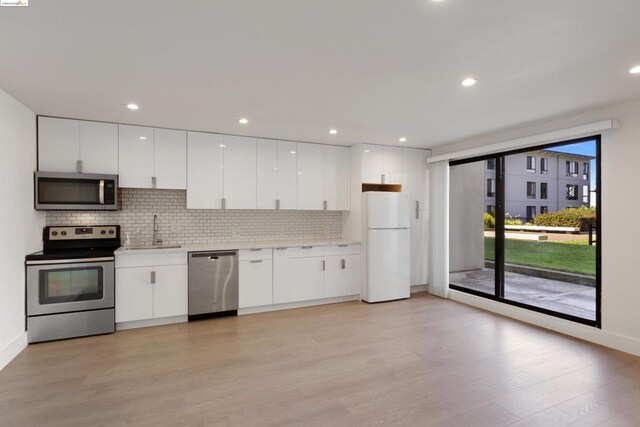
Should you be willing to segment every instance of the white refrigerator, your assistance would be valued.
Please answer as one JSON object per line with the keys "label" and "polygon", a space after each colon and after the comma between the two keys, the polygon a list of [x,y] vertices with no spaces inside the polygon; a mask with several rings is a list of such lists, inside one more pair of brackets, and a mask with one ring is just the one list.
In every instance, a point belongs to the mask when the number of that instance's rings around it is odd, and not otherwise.
{"label": "white refrigerator", "polygon": [[411,220],[410,199],[407,194],[392,192],[364,192],[362,196],[363,211],[364,239],[363,243],[364,249],[362,300],[370,303],[410,298],[410,226]]}

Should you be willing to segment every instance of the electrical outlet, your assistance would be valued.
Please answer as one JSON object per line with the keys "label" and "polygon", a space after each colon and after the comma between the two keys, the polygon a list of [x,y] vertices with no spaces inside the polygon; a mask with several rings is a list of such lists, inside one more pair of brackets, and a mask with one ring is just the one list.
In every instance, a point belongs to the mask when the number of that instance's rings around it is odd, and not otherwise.
{"label": "electrical outlet", "polygon": [[240,237],[240,230],[237,228],[233,228],[232,231],[232,236],[233,238],[237,238]]}

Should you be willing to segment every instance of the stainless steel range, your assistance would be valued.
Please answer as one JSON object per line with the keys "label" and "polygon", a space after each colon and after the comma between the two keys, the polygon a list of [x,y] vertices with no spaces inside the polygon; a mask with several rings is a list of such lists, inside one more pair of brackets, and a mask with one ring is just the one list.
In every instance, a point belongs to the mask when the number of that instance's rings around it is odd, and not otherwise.
{"label": "stainless steel range", "polygon": [[72,227],[49,226],[44,228],[43,251],[26,256],[26,283],[27,335],[30,343],[98,334],[111,333],[115,331],[114,310],[115,277],[114,252],[120,245],[120,228],[117,224],[108,226]]}

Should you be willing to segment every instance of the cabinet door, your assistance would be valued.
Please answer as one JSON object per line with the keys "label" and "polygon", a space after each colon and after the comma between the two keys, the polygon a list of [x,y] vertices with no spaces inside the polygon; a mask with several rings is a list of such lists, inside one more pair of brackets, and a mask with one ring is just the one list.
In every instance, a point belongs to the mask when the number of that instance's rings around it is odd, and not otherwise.
{"label": "cabinet door", "polygon": [[55,172],[77,172],[77,162],[80,158],[79,147],[79,121],[75,120],[61,119],[45,117],[38,117],[38,168],[40,171]]}
{"label": "cabinet door", "polygon": [[429,152],[426,150],[408,148],[403,150],[403,169],[406,173],[406,179],[403,185],[403,192],[409,193],[411,200],[411,207],[414,211],[417,205],[419,209],[428,209],[428,189],[427,185],[428,181],[427,167],[426,160],[429,156]]}
{"label": "cabinet door", "polygon": [[298,198],[297,194],[298,184],[298,143],[287,141],[278,141],[278,170],[277,179],[278,197],[280,209],[295,210],[298,206]]}
{"label": "cabinet door", "polygon": [[343,255],[341,256],[328,256],[325,258],[326,266],[324,281],[324,297],[326,298],[355,295],[360,294],[360,285],[359,281],[360,273],[360,255]]}
{"label": "cabinet door", "polygon": [[188,278],[187,265],[174,265],[170,266],[156,266],[151,269],[155,272],[156,281],[153,285],[153,317],[158,318],[187,315],[188,313]]}
{"label": "cabinet door", "polygon": [[402,162],[403,158],[403,148],[384,146],[383,149],[383,170],[382,172],[385,184],[404,184],[405,180],[405,175]]}
{"label": "cabinet door", "polygon": [[118,124],[84,121],[79,121],[80,158],[82,165],[82,172],[87,173],[110,174],[118,174],[119,169],[118,164]]}
{"label": "cabinet door", "polygon": [[152,188],[152,182],[154,159],[154,151],[153,128],[125,125],[119,125],[119,186],[127,188]]}
{"label": "cabinet door", "polygon": [[273,304],[273,279],[272,260],[263,259],[257,260],[247,260],[239,262],[239,308],[264,306]]}
{"label": "cabinet door", "polygon": [[275,248],[273,254],[273,304],[280,304],[290,301],[289,292],[292,283],[291,266],[289,254],[290,250],[287,248]]}
{"label": "cabinet door", "polygon": [[324,257],[310,257],[308,258],[289,258],[290,280],[288,294],[288,302],[294,302],[320,299],[324,297],[324,273],[325,263]]}
{"label": "cabinet door", "polygon": [[350,150],[348,147],[325,146],[325,156],[324,160],[325,168],[325,187],[324,192],[328,210],[346,211],[350,209]]}
{"label": "cabinet door", "polygon": [[223,135],[195,132],[188,132],[187,154],[188,160],[187,183],[187,209],[221,209],[221,202],[223,195]]}
{"label": "cabinet door", "polygon": [[412,286],[428,284],[428,232],[429,228],[428,223],[429,210],[419,210],[418,215],[412,212],[410,236],[411,259],[410,260],[410,283]]}
{"label": "cabinet door", "polygon": [[362,145],[358,147],[361,163],[361,183],[381,183],[383,171],[382,163],[382,147],[374,145]]}
{"label": "cabinet door", "polygon": [[298,143],[298,186],[297,190],[298,198],[298,210],[323,210],[325,205],[324,188],[325,184],[324,179],[324,146],[317,144]]}
{"label": "cabinet door", "polygon": [[120,268],[116,269],[116,286],[115,293],[116,298],[115,302],[116,312],[115,318],[116,323],[152,319],[153,317],[153,286],[151,283],[151,273],[152,269],[149,267],[136,267],[134,268]]}
{"label": "cabinet door", "polygon": [[256,209],[256,139],[252,138],[224,135],[224,189],[225,209]]}
{"label": "cabinet door", "polygon": [[278,198],[278,141],[257,139],[257,178],[257,199],[256,203],[257,209],[276,209],[276,201]]}
{"label": "cabinet door", "polygon": [[182,131],[165,129],[154,129],[154,176],[156,180],[156,188],[163,189],[186,189],[187,171],[187,153],[186,132]]}

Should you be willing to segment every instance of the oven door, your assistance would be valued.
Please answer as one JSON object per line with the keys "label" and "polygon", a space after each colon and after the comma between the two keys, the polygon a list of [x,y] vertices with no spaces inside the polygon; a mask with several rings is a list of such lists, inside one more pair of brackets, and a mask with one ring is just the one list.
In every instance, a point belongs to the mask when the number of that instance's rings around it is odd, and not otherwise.
{"label": "oven door", "polygon": [[113,258],[96,259],[43,261],[28,261],[27,266],[27,290],[27,315],[29,316],[110,308],[114,308],[114,263]]}

